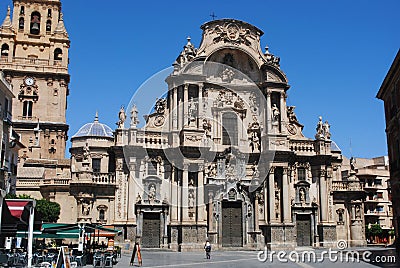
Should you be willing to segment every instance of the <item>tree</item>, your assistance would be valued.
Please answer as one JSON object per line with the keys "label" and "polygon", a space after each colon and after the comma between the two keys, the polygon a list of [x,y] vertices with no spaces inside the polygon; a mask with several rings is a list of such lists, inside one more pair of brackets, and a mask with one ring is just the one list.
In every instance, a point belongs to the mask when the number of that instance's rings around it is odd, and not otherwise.
{"label": "tree", "polygon": [[58,218],[59,220],[60,211],[61,207],[58,203],[49,201],[45,199],[40,199],[42,200],[37,200],[36,209],[40,215],[43,222],[50,222],[52,223],[57,222]]}

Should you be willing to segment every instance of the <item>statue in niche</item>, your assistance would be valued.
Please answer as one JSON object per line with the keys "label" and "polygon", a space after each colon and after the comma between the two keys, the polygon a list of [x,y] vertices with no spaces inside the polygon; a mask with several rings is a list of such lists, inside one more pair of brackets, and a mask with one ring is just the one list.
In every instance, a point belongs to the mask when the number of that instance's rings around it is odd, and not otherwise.
{"label": "statue in niche", "polygon": [[154,184],[151,184],[149,188],[148,199],[150,201],[155,201],[156,199],[156,188]]}
{"label": "statue in niche", "polygon": [[188,106],[189,125],[195,123],[197,115],[196,116],[197,110],[197,102],[194,101],[193,98],[190,98]]}
{"label": "statue in niche", "polygon": [[83,201],[82,204],[82,215],[84,216],[88,216],[90,213],[90,202],[88,201]]}
{"label": "statue in niche", "polygon": [[135,104],[132,107],[131,111],[131,115],[130,117],[131,121],[130,124],[131,128],[136,128],[139,123],[138,112],[138,110]]}
{"label": "statue in niche", "polygon": [[252,178],[259,178],[260,172],[259,174],[258,166],[255,162],[252,167]]}
{"label": "statue in niche", "polygon": [[275,214],[276,218],[279,218],[280,214],[280,190],[277,182],[276,181],[274,186],[275,192]]}
{"label": "statue in niche", "polygon": [[256,116],[253,116],[253,122],[248,124],[248,132],[250,135],[249,139],[250,141],[250,146],[253,152],[256,150],[260,151],[261,150],[260,137],[260,130],[261,128]]}
{"label": "statue in niche", "polygon": [[211,126],[210,122],[207,119],[203,119],[203,129],[205,132],[205,136],[209,138],[211,137]]}
{"label": "statue in niche", "polygon": [[192,189],[190,189],[188,195],[188,207],[190,208],[194,208],[195,206],[195,199],[194,190]]}
{"label": "statue in niche", "polygon": [[329,125],[328,121],[324,121],[326,122],[323,125],[323,132],[324,136],[326,139],[330,139],[331,137],[330,129],[330,125]]}
{"label": "statue in niche", "polygon": [[83,158],[84,160],[88,160],[90,157],[90,150],[87,142],[83,148]]}
{"label": "statue in niche", "polygon": [[360,205],[356,205],[355,208],[355,218],[357,219],[361,219],[361,207]]}
{"label": "statue in niche", "polygon": [[235,178],[235,166],[233,164],[229,163],[226,169],[226,173],[225,177],[229,180],[227,181],[233,181]]}
{"label": "statue in niche", "polygon": [[257,132],[252,132],[250,138],[250,145],[252,152],[256,151],[258,150],[259,152],[261,148],[260,141],[259,137]]}
{"label": "statue in niche", "polygon": [[118,115],[119,121],[116,123],[119,129],[122,129],[124,127],[124,123],[126,119],[126,115],[124,110],[124,106],[121,106],[121,108]]}
{"label": "statue in niche", "polygon": [[299,193],[299,199],[301,204],[304,205],[306,202],[306,193],[304,188],[300,188]]}
{"label": "statue in niche", "polygon": [[277,122],[279,121],[279,117],[280,113],[278,108],[276,104],[273,104],[272,111],[272,120],[273,122]]}

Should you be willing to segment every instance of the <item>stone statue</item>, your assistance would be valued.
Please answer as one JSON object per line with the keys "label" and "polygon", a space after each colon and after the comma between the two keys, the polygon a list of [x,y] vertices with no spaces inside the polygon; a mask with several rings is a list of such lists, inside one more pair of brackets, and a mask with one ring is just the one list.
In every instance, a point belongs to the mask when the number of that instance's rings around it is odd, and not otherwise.
{"label": "stone statue", "polygon": [[141,204],[142,200],[142,199],[139,193],[136,199],[136,203],[139,204]]}
{"label": "stone statue", "polygon": [[188,197],[188,207],[190,208],[194,208],[195,206],[195,197],[194,192],[193,190],[189,190]]}
{"label": "stone statue", "polygon": [[221,77],[223,82],[227,82],[229,83],[233,80],[234,74],[234,72],[230,69],[227,68],[222,72]]}
{"label": "stone statue", "polygon": [[275,214],[276,218],[279,218],[280,212],[280,190],[277,182],[276,181],[274,185],[275,193]]}
{"label": "stone statue", "polygon": [[205,132],[205,136],[207,137],[211,137],[211,125],[209,121],[205,118],[203,120],[203,128]]}
{"label": "stone statue", "polygon": [[318,139],[324,138],[324,130],[323,123],[321,115],[317,124],[316,131],[316,135],[314,136]]}
{"label": "stone statue", "polygon": [[84,216],[88,216],[90,212],[90,205],[88,201],[83,201],[82,204],[82,215]]}
{"label": "stone statue", "polygon": [[324,121],[326,122],[323,125],[323,132],[324,136],[326,139],[330,139],[331,137],[330,129],[330,125],[329,125],[328,121]]}
{"label": "stone statue", "polygon": [[83,148],[83,158],[84,160],[88,160],[90,157],[90,150],[87,142]]}
{"label": "stone statue", "polygon": [[139,123],[138,112],[138,110],[135,104],[132,106],[130,120],[131,118],[130,127],[132,128],[136,128]]}
{"label": "stone statue", "polygon": [[119,121],[116,123],[119,129],[122,129],[124,127],[124,123],[126,119],[126,115],[124,110],[124,106],[121,106],[121,109],[120,109],[118,117],[119,117]]}
{"label": "stone statue", "polygon": [[189,125],[194,124],[196,120],[197,104],[193,99],[194,98],[190,98],[190,100],[188,105],[188,109]]}
{"label": "stone statue", "polygon": [[298,120],[296,115],[294,111],[295,107],[296,106],[288,106],[287,109],[287,113],[289,121],[289,122],[294,123],[298,123]]}
{"label": "stone statue", "polygon": [[162,98],[160,99],[156,98],[156,100],[155,109],[158,114],[164,114],[166,105],[166,99],[162,99]]}
{"label": "stone statue", "polygon": [[260,151],[261,147],[260,142],[260,138],[259,140],[258,133],[256,132],[252,132],[250,139],[250,146],[252,150],[253,153],[256,150]]}
{"label": "stone statue", "polygon": [[151,184],[149,189],[148,198],[149,201],[155,201],[156,199],[156,189],[154,184]]}
{"label": "stone statue", "polygon": [[356,161],[354,157],[351,157],[350,160],[350,167],[351,171],[355,171],[356,169]]}
{"label": "stone statue", "polygon": [[301,204],[305,204],[306,202],[306,198],[305,194],[306,195],[304,187],[303,189],[302,187],[299,191],[299,199]]}
{"label": "stone statue", "polygon": [[362,217],[361,213],[361,209],[360,205],[356,205],[355,210],[355,218],[357,219],[361,219],[361,215]]}
{"label": "stone statue", "polygon": [[206,172],[205,172],[208,177],[215,177],[216,175],[216,165],[214,163],[210,163],[207,167],[207,168]]}
{"label": "stone statue", "polygon": [[279,121],[279,117],[280,113],[278,108],[276,104],[273,104],[272,111],[272,120],[273,122],[277,122]]}
{"label": "stone statue", "polygon": [[253,122],[248,124],[248,132],[250,135],[249,139],[250,141],[250,146],[253,153],[255,150],[259,150],[259,152],[261,148],[260,139],[260,125],[258,121],[256,116],[253,116]]}
{"label": "stone statue", "polygon": [[252,167],[252,172],[253,170],[252,174],[252,178],[259,178],[260,173],[259,175],[259,173],[258,166],[255,162]]}

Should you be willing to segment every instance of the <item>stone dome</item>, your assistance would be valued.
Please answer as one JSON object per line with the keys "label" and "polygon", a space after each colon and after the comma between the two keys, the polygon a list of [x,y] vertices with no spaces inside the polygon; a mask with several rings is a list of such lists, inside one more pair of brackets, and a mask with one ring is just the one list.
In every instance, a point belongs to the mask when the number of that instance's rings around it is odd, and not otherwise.
{"label": "stone dome", "polygon": [[78,131],[72,138],[93,136],[96,137],[107,137],[112,138],[113,136],[113,130],[108,126],[99,122],[98,120],[98,116],[97,112],[95,118],[94,122],[83,125]]}

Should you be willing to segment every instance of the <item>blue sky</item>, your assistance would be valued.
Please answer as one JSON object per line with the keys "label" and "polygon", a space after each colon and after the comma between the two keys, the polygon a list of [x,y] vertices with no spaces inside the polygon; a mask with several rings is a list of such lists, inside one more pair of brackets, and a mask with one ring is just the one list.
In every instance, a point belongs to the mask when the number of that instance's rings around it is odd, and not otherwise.
{"label": "blue sky", "polygon": [[[267,43],[271,52],[281,58],[281,69],[286,73],[291,87],[288,100],[290,105],[295,105],[298,119],[305,125],[304,134],[308,137],[314,137],[316,124],[320,115],[331,123],[332,139],[336,141],[346,156],[351,156],[350,139],[352,146],[352,154],[357,157],[373,157],[387,154],[383,107],[383,102],[374,98],[394,58],[400,43],[398,13],[400,2],[396,0],[378,1],[361,0],[345,1],[312,0],[254,1],[219,0],[189,1],[138,1],[124,0],[118,1],[80,0],[63,0],[64,20],[71,39],[70,62],[71,84],[68,100],[67,121],[70,125],[70,138],[83,124],[93,120],[95,111],[99,111],[100,121],[114,128],[121,104],[127,106],[135,90],[152,75],[172,65],[185,44],[187,35],[192,36],[192,43],[198,46],[201,39],[200,25],[211,19],[210,15],[213,11],[219,18],[236,18],[250,23],[265,31],[261,41],[263,49]],[[0,19],[4,18],[7,6],[12,4],[12,0],[2,0],[0,6]]]}

